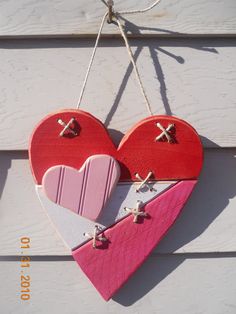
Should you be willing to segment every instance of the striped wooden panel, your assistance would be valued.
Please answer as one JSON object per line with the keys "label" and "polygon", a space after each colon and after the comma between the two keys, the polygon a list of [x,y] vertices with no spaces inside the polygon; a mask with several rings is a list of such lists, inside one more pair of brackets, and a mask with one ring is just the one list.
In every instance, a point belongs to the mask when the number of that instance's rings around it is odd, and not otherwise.
{"label": "striped wooden panel", "polygon": [[76,213],[94,221],[97,219],[112,193],[119,179],[120,173],[119,164],[111,157],[107,155],[94,155],[87,159],[82,167],[78,172],[76,169],[66,166],[55,166],[48,169],[44,175],[42,184],[44,192],[53,202],[71,210]]}

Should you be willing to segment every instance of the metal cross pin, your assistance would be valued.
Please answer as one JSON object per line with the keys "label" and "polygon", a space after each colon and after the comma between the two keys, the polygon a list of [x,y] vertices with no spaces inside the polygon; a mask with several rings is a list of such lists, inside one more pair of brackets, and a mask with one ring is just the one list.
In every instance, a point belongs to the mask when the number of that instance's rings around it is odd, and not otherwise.
{"label": "metal cross pin", "polygon": [[140,185],[136,188],[136,192],[139,192],[140,190],[143,186],[147,186],[147,188],[151,191],[152,191],[152,187],[149,186],[149,182],[148,181],[152,174],[151,170],[146,177],[144,180],[137,172],[135,175],[136,178],[140,181]]}
{"label": "metal cross pin", "polygon": [[148,214],[142,211],[140,211],[140,208],[142,204],[142,202],[138,200],[135,208],[129,208],[125,207],[124,210],[130,212],[132,214],[133,214],[134,217],[133,222],[136,223],[138,222],[138,218],[139,216],[146,217],[147,215]]}
{"label": "metal cross pin", "polygon": [[163,136],[166,136],[167,140],[169,143],[173,142],[173,140],[170,135],[169,132],[175,125],[173,124],[169,124],[167,128],[166,129],[158,122],[157,124],[156,122],[156,126],[163,132],[161,134],[156,137],[155,141],[159,141]]}
{"label": "metal cross pin", "polygon": [[89,233],[84,233],[84,237],[85,236],[93,240],[92,243],[93,248],[97,248],[97,246],[96,241],[105,242],[108,240],[106,237],[98,235],[99,232],[103,230],[97,225],[95,225],[94,228],[93,234]]}
{"label": "metal cross pin", "polygon": [[75,120],[75,118],[71,118],[69,122],[66,124],[62,119],[58,119],[57,121],[60,125],[64,127],[62,131],[61,131],[59,135],[62,137],[66,131],[67,131],[71,132],[75,137],[77,134],[70,126]]}

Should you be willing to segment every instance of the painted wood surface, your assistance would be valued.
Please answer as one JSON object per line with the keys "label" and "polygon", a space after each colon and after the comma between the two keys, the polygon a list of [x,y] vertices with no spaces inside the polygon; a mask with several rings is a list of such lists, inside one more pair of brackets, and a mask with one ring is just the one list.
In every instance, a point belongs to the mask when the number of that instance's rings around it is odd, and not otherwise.
{"label": "painted wood surface", "polygon": [[[203,169],[197,185],[183,212],[180,217],[158,248],[158,252],[166,253],[175,252],[231,252],[236,250],[236,235],[235,231],[236,219],[235,209],[236,203],[235,191],[236,181],[236,149],[207,149],[205,152],[205,157]],[[70,255],[69,251],[55,232],[38,199],[34,189],[34,184],[32,176],[30,172],[29,163],[26,153],[20,152],[1,152],[0,157],[1,168],[0,185],[0,193],[1,197],[0,206],[0,236],[1,240],[0,255],[20,255],[19,244],[19,237],[30,235],[32,242],[32,247],[29,254],[36,255]]]}
{"label": "painted wood surface", "polygon": [[36,192],[39,199],[40,203],[46,214],[54,230],[60,238],[62,243],[64,243],[67,248],[72,249],[78,246],[87,241],[88,241],[88,237],[86,237],[86,233],[88,234],[94,231],[95,226],[98,226],[100,228],[105,228],[105,226],[97,222],[95,222],[82,216],[78,215],[71,211],[51,201],[45,194],[41,186],[35,186]]}
{"label": "painted wood surface", "polygon": [[21,301],[19,296],[20,286],[20,269],[19,262],[10,261],[1,261],[0,276],[5,288],[0,290],[1,307],[7,313],[32,314],[55,312],[59,314],[69,313],[74,314],[78,313],[78,307],[81,313],[130,314],[136,313],[140,314],[144,313],[151,314],[173,314],[173,309],[175,314],[194,313],[235,314],[236,268],[236,256],[209,255],[205,256],[200,255],[195,256],[182,255],[152,256],[120,291],[115,298],[106,302],[101,298],[74,261],[32,261],[29,273],[31,277],[31,299],[29,303]]}
{"label": "painted wood surface", "polygon": [[[95,155],[88,158],[79,170],[64,165],[62,166],[54,166],[48,169],[44,175],[42,182],[43,190],[47,197],[55,203],[71,210],[75,213],[94,221],[96,221],[112,194],[120,177],[120,167],[116,160],[110,156],[106,155]],[[74,158],[73,154],[71,157]]]}
{"label": "painted wood surface", "polygon": [[[236,66],[235,39],[182,39],[176,40],[144,39],[131,41],[132,47],[152,108],[156,114],[172,114],[180,117],[190,123],[202,137],[203,142],[206,147],[215,147],[220,146],[231,147],[236,145],[236,135],[235,131],[236,119]],[[0,80],[1,107],[0,114],[1,127],[0,132],[0,150],[6,150],[27,149],[30,136],[35,125],[47,114],[61,108],[75,108],[88,63],[94,40],[50,40],[21,40],[1,41],[0,46],[1,73]],[[105,123],[117,143],[122,137],[121,133],[127,132],[135,123],[148,115],[132,71],[125,48],[120,40],[106,40],[102,42],[102,47],[98,49],[81,108],[90,112]],[[12,130],[6,136],[6,129]]]}
{"label": "painted wood surface", "polygon": [[73,257],[78,264],[104,299],[107,301],[119,290],[138,269],[152,252],[156,246],[165,235],[176,220],[192,192],[197,181],[195,180],[186,180],[179,182],[139,209],[146,215],[137,218],[137,222],[134,221],[133,215],[129,215],[113,226],[102,232],[102,236],[108,239],[104,242],[98,242],[96,250],[92,245],[92,240],[72,252]]}
{"label": "painted wood surface", "polygon": [[[0,0],[0,7],[1,16],[0,23],[0,36],[53,35],[82,35],[95,34],[98,30],[100,21],[106,9],[102,1],[82,0],[78,1],[72,0],[65,2],[61,0],[44,0],[42,3],[31,0],[6,1]],[[165,0],[152,10],[143,14],[125,15],[127,30],[131,33],[136,35],[145,34],[172,36],[177,36],[183,34],[193,35],[200,34],[204,35],[209,34],[213,35],[218,34],[235,34],[236,19],[235,15],[236,9],[236,5],[234,0],[228,0],[224,1],[216,0],[201,0],[197,1],[191,0],[182,0],[181,2],[173,0]],[[155,0],[132,0],[128,1],[120,0],[115,0],[115,9],[118,11],[142,9],[152,4]],[[117,33],[117,28],[113,25],[106,25],[103,33],[110,34]]]}
{"label": "painted wood surface", "polygon": [[[174,180],[196,179],[199,175],[202,167],[203,159],[202,145],[199,137],[195,130],[187,122],[175,117],[155,115],[139,121],[125,134],[117,148],[115,146],[105,127],[99,120],[89,113],[79,110],[69,110],[69,109],[50,114],[40,121],[33,132],[29,145],[29,153],[32,172],[37,185],[43,183],[42,178],[47,170],[56,165],[62,165],[80,169],[90,156],[103,154],[111,156],[118,162],[120,169],[120,176],[119,181],[137,181],[136,173],[142,178],[146,178],[149,172],[151,172],[151,180]],[[57,122],[59,119],[65,121],[69,121],[74,118],[78,131],[78,135],[66,136],[58,136],[61,131]],[[172,141],[168,142],[163,130]],[[166,131],[171,124],[172,131]],[[157,125],[161,126],[161,131]],[[161,136],[160,140],[156,139]]]}
{"label": "painted wood surface", "polygon": [[115,190],[107,204],[96,222],[94,222],[79,215],[75,215],[72,211],[69,211],[48,199],[42,189],[42,186],[36,186],[36,192],[39,198],[41,204],[50,220],[56,229],[63,242],[72,249],[89,240],[83,235],[86,233],[92,233],[96,224],[102,229],[111,225],[116,221],[128,215],[128,213],[125,209],[125,207],[132,208],[136,206],[137,198],[144,204],[175,183],[161,182],[159,183],[151,183],[152,191],[148,190],[145,186],[138,194],[135,190],[139,187],[139,183],[121,183],[117,185]]}

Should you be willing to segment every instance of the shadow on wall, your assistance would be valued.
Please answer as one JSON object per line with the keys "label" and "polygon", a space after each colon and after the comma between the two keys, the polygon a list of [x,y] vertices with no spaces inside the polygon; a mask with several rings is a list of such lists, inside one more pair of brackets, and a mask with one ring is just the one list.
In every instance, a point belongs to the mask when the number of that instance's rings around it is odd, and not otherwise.
{"label": "shadow on wall", "polygon": [[[186,206],[184,211],[178,220],[168,234],[157,247],[160,252],[173,252],[184,245],[190,242],[204,232],[205,230],[224,209],[235,194],[236,179],[231,172],[235,164],[234,151],[219,151],[216,155],[214,149],[208,149],[205,155],[205,160],[203,170],[198,184]],[[168,263],[160,256],[154,259],[150,257],[117,294],[113,298],[113,300],[125,306],[130,306],[147,293],[180,265],[185,259],[185,257],[176,256],[170,259]],[[183,65],[185,61],[181,56],[177,56],[158,46],[160,39],[156,41],[151,41],[148,45],[150,53],[155,69],[157,79],[159,82],[161,98],[167,115],[173,115],[168,98],[165,76],[159,58],[159,53],[163,53],[171,58]],[[113,105],[105,120],[105,125],[108,126],[118,107],[121,98],[133,69],[131,62],[127,68],[119,88]],[[171,44],[173,45],[175,40],[176,45],[183,44],[188,47],[210,53],[219,53],[215,48],[206,47],[207,42],[204,40],[195,41],[192,46],[188,41],[172,39]],[[127,20],[123,19],[125,23],[125,29],[126,33],[139,33],[140,28]],[[109,130],[114,142],[119,143],[124,134],[114,130]],[[135,61],[137,60],[144,46],[137,43],[137,48],[133,53]],[[202,136],[202,141],[210,147],[217,147],[219,146],[206,138]],[[162,29],[152,29],[177,36],[181,34]]]}
{"label": "shadow on wall", "polygon": [[[226,149],[217,151],[213,148],[205,150],[204,166],[197,185],[185,207],[182,213],[171,229],[158,246],[155,251],[164,253],[173,252],[195,239],[205,231],[208,227],[220,214],[227,206],[231,198],[235,197],[236,193],[236,177],[233,169],[236,169],[236,149]],[[167,260],[160,256],[156,255],[155,258],[151,256],[119,292],[114,296],[113,300],[125,306],[130,306],[150,291],[179,266],[186,258],[186,256],[173,256]]]}
{"label": "shadow on wall", "polygon": [[[0,201],[2,196],[4,188],[8,173],[8,169],[12,168],[11,167],[11,159],[6,156],[8,155],[4,152],[1,152],[0,155]],[[0,205],[0,210],[1,208],[1,203]]]}
{"label": "shadow on wall", "polygon": [[[153,64],[154,66],[157,79],[159,81],[160,91],[161,98],[167,115],[173,115],[169,102],[167,92],[167,87],[165,82],[165,78],[159,58],[159,53],[163,53],[173,59],[180,64],[184,64],[185,60],[181,56],[177,56],[170,52],[162,48],[158,45],[159,41],[158,39],[155,41],[151,41],[149,45],[148,45]],[[127,83],[132,72],[133,68],[132,64],[130,63],[125,73],[122,81],[118,90],[116,97],[112,106],[105,120],[104,125],[108,126],[112,119],[112,118],[116,111]],[[149,30],[162,32],[167,34],[171,34],[177,36],[182,34],[163,29],[155,28],[151,28],[140,27],[130,22],[122,17],[122,19],[125,23],[124,27],[127,34],[141,34],[139,30]],[[192,45],[187,44],[187,48],[188,47],[210,53],[219,53],[215,48],[204,47],[203,43],[199,42]],[[141,53],[144,46],[139,44],[133,54],[135,62]],[[174,41],[178,42],[172,39],[172,46],[174,43]]]}
{"label": "shadow on wall", "polygon": [[[8,171],[11,167],[12,161],[14,159],[27,159],[28,157],[28,153],[23,151],[17,152],[17,153],[13,151],[3,151],[1,152],[0,153],[0,201],[2,196],[5,184],[7,179]],[[1,209],[1,202],[0,204],[0,211]]]}

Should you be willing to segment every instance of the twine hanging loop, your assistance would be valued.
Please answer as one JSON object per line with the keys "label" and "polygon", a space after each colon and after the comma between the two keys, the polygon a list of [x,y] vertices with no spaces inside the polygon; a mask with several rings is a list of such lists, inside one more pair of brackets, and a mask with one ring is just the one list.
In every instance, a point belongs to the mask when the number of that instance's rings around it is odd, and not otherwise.
{"label": "twine hanging loop", "polygon": [[146,93],[143,85],[141,79],[132,51],[129,44],[127,36],[120,21],[120,15],[131,14],[143,13],[154,8],[158,4],[159,4],[161,0],[158,0],[148,7],[143,9],[130,11],[125,11],[115,12],[113,8],[114,4],[114,0],[108,0],[107,2],[104,0],[100,0],[108,7],[108,11],[104,15],[102,19],[101,23],[93,50],[88,67],[82,86],[79,98],[77,105],[77,109],[79,109],[88,79],[89,74],[91,69],[96,52],[101,35],[104,24],[107,18],[108,23],[112,23],[114,17],[119,29],[122,37],[123,37],[127,51],[134,69],[135,74],[139,85],[140,89],[145,101],[147,109],[150,115],[154,115],[151,109],[151,106]]}

